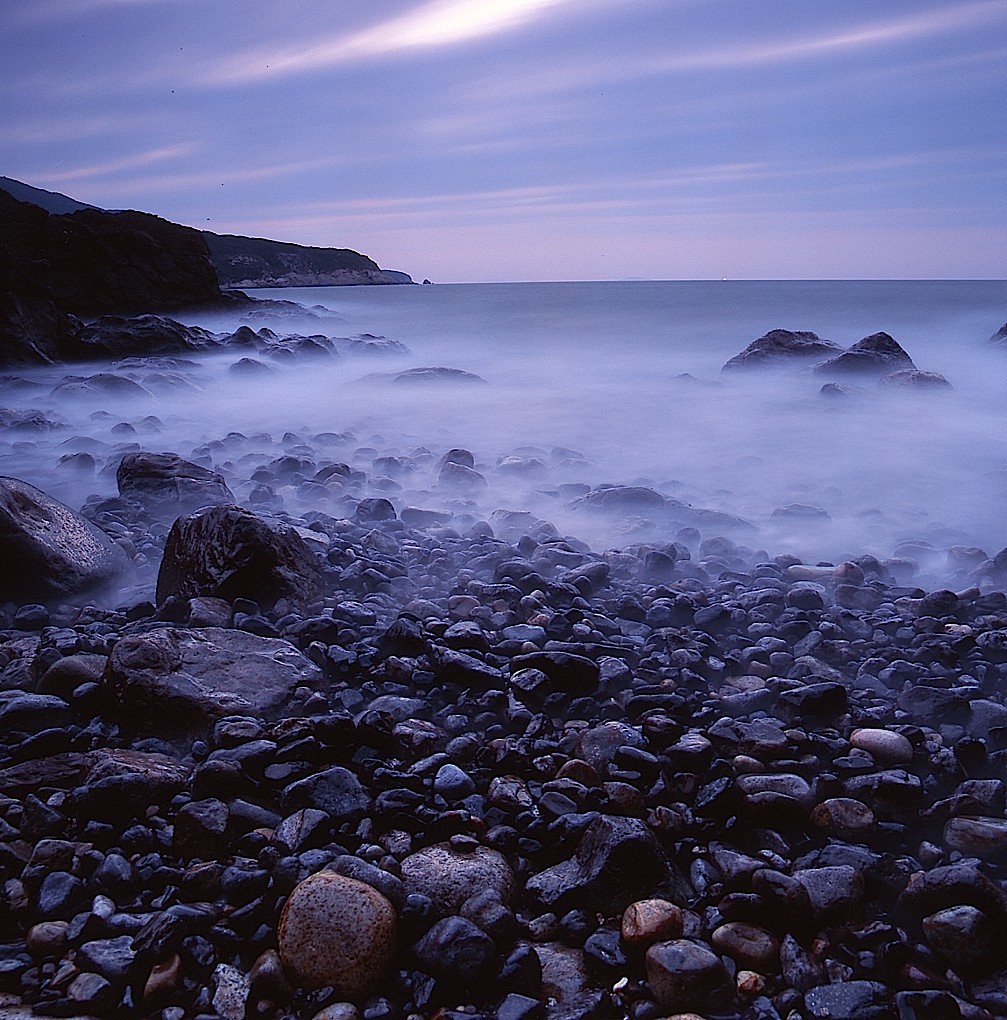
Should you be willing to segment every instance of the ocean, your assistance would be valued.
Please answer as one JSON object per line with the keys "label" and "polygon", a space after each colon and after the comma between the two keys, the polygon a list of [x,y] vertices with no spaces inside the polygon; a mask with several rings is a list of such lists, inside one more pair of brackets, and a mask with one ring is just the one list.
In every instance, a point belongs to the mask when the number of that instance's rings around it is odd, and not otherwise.
{"label": "ocean", "polygon": [[[599,484],[648,487],[692,507],[740,517],[733,540],[771,556],[787,552],[809,562],[833,562],[867,553],[884,558],[930,547],[936,579],[952,545],[980,549],[990,555],[1007,546],[1007,404],[1003,396],[1007,351],[987,343],[1007,318],[1007,281],[628,282],[477,284],[263,290],[252,296],[300,303],[311,313],[255,316],[250,325],[283,333],[386,336],[409,351],[368,357],[277,359],[255,376],[230,370],[246,351],[115,369],[144,387],[140,394],[50,393],[68,368],[32,369],[0,381],[0,405],[38,409],[62,426],[27,437],[8,435],[0,444],[0,471],[24,478],[78,507],[88,495],[115,493],[115,467],[125,449],[169,450],[221,471],[240,500],[252,492],[256,470],[294,449],[308,471],[274,486],[278,510],[345,513],[348,505],[308,484],[311,468],[341,460],[365,473],[364,495],[386,495],[400,512],[405,505],[451,512],[459,530],[502,509],[523,511],[599,548],[674,541],[678,529],[632,508],[609,514],[586,513],[576,497]],[[825,380],[804,368],[722,374],[723,363],[773,328],[808,330],[845,347],[881,330],[896,338],[920,369],[943,374],[952,386],[946,391],[890,391],[853,379],[859,390],[831,400],[820,392]],[[437,482],[437,460],[456,447],[467,450],[487,485],[461,493]],[[391,377],[410,368],[458,369],[453,378],[406,384]],[[94,474],[69,471],[67,453],[87,450],[95,456]],[[236,328],[241,315],[185,318],[217,330]],[[104,366],[73,367],[76,376],[98,373]]]}

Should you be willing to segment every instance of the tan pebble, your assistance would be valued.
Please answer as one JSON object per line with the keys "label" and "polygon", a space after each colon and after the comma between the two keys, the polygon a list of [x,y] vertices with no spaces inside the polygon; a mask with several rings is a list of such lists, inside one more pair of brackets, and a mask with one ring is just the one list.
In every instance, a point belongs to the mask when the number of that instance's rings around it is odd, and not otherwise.
{"label": "tan pebble", "polygon": [[181,987],[181,976],[182,961],[177,953],[173,953],[153,966],[143,989],[143,1004],[146,1009],[156,1010],[169,1003],[176,990]]}
{"label": "tan pebble", "polygon": [[766,977],[755,971],[742,969],[737,972],[736,979],[736,985],[739,996],[748,999],[754,998],[762,994],[766,987],[767,983]]}
{"label": "tan pebble", "polygon": [[817,805],[811,812],[811,821],[820,828],[838,832],[855,832],[871,828],[875,823],[875,815],[869,807],[861,802],[850,798],[830,798]]}
{"label": "tan pebble", "polygon": [[683,929],[683,919],[682,910],[674,904],[666,900],[656,898],[636,902],[629,905],[623,913],[621,928],[622,939],[628,946],[636,948],[645,948],[653,942],[682,937]]}
{"label": "tan pebble", "polygon": [[67,944],[67,932],[69,925],[68,921],[57,920],[53,921],[44,921],[34,925],[27,932],[25,941],[28,952],[35,957],[62,956]]}
{"label": "tan pebble", "polygon": [[557,778],[570,779],[589,787],[597,786],[600,781],[599,773],[596,768],[581,759],[573,758],[565,762],[557,774]]}
{"label": "tan pebble", "polygon": [[330,872],[320,872],[302,881],[291,893],[282,911],[277,931],[278,951],[285,967],[296,983],[308,987],[332,986],[351,999],[361,996],[376,983],[390,966],[395,954],[396,914],[391,904],[381,893],[364,883]]}
{"label": "tan pebble", "polygon": [[909,763],[913,757],[913,749],[909,740],[903,735],[890,730],[879,728],[862,728],[854,731],[849,738],[852,746],[870,753],[877,761],[885,763]]}

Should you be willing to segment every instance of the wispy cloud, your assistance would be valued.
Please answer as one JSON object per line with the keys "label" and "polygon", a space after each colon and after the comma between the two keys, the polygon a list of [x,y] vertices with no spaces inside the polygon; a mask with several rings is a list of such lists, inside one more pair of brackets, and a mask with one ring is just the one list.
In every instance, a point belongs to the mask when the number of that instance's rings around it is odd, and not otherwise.
{"label": "wispy cloud", "polygon": [[211,81],[238,83],[268,77],[296,74],[403,50],[440,47],[509,31],[527,24],[562,6],[576,5],[575,0],[430,0],[406,14],[380,22],[366,29],[348,34],[337,35],[310,45],[273,50],[263,49],[247,51],[226,62],[208,76]]}
{"label": "wispy cloud", "polygon": [[196,148],[194,143],[188,142],[144,151],[99,164],[93,164],[52,172],[36,174],[32,177],[35,183],[46,185],[61,184],[68,182],[113,175],[177,159],[191,154]]}

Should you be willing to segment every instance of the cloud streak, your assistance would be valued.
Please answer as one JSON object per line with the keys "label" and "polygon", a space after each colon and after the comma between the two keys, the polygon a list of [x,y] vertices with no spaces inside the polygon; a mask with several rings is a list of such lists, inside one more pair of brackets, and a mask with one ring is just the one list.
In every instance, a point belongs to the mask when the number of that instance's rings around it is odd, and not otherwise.
{"label": "cloud streak", "polygon": [[423,5],[404,15],[384,21],[355,33],[335,36],[316,44],[273,51],[265,49],[248,51],[229,61],[209,76],[211,81],[237,83],[302,73],[406,50],[448,46],[513,30],[526,25],[561,7],[571,5],[576,0],[430,0]]}

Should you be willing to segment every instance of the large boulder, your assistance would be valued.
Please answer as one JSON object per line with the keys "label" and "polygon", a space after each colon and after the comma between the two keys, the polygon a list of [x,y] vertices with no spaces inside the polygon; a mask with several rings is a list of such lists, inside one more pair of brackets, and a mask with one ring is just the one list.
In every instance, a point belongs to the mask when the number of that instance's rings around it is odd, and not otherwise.
{"label": "large boulder", "polygon": [[298,686],[316,684],[322,672],[287,640],[262,637],[243,631],[210,627],[201,629],[161,628],[120,638],[112,649],[102,682],[103,689],[130,726],[157,731],[201,732],[216,720],[229,715],[276,716]]}
{"label": "large boulder", "polygon": [[128,556],[107,535],[71,509],[30,484],[15,478],[0,476],[0,572],[0,599],[23,602],[35,599],[51,600],[109,585],[130,566]]}
{"label": "large boulder", "polygon": [[916,367],[907,353],[890,335],[884,332],[879,332],[866,337],[841,354],[815,366],[814,371],[818,374],[829,376],[862,375],[871,375],[878,376],[902,370],[915,370]]}
{"label": "large boulder", "polygon": [[819,361],[843,353],[843,348],[832,342],[821,338],[811,331],[792,331],[784,329],[774,329],[751,343],[741,352],[733,357],[723,366],[722,371],[739,369],[771,367],[795,362]]}
{"label": "large boulder", "polygon": [[269,607],[282,597],[304,604],[322,591],[322,569],[318,559],[295,528],[281,521],[232,505],[221,505],[176,520],[169,533],[157,580],[156,597],[159,604],[172,595],[187,599],[199,596],[213,596],[229,601],[242,596]]}
{"label": "large boulder", "polygon": [[1000,329],[989,338],[989,343],[997,345],[1007,345],[1007,324],[1004,324]]}
{"label": "large boulder", "polygon": [[135,500],[154,512],[169,512],[173,516],[204,506],[234,503],[234,496],[221,475],[185,460],[174,453],[154,453],[142,451],[125,454],[115,474],[120,495],[124,498]]}
{"label": "large boulder", "polygon": [[72,344],[67,345],[66,356],[82,359],[112,359],[138,356],[171,355],[206,350],[219,346],[217,339],[211,332],[200,327],[184,325],[165,315],[143,314],[134,316],[104,315],[77,327]]}

